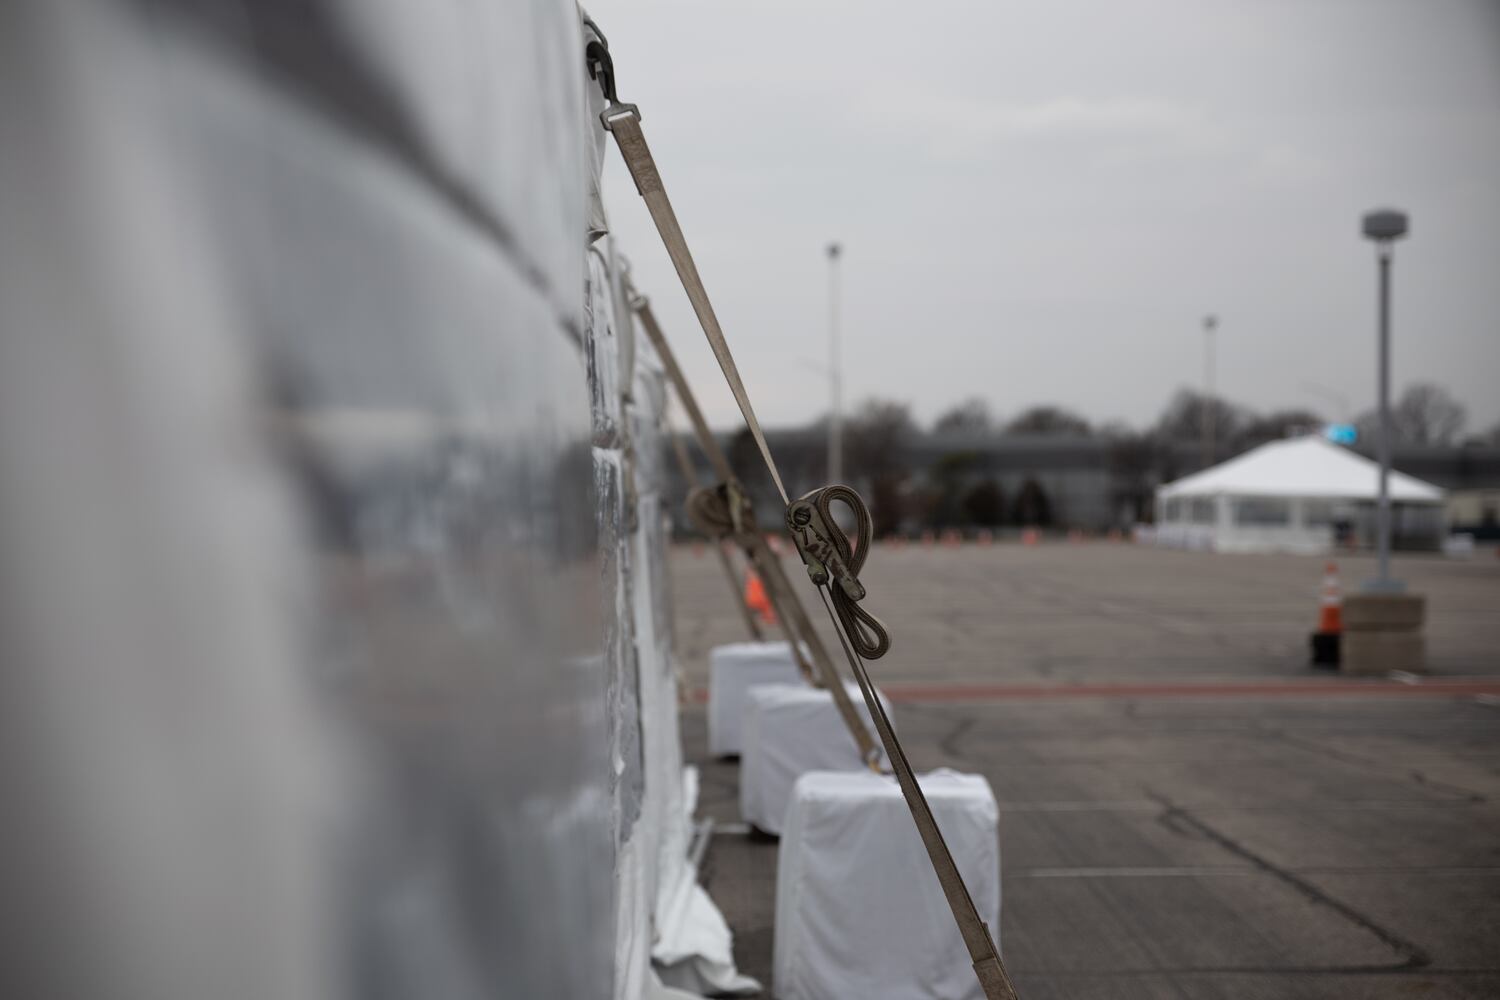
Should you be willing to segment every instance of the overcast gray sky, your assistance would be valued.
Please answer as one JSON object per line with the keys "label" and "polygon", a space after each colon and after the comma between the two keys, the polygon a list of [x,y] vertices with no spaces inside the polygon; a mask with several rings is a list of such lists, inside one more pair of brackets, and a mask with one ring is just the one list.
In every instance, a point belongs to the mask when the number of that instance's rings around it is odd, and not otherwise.
{"label": "overcast gray sky", "polygon": [[[763,421],[773,427],[807,422],[828,409],[826,377],[806,363],[826,360],[826,243],[842,241],[847,396],[904,399],[924,422],[963,397],[979,395],[1002,417],[1037,403],[1060,403],[1094,419],[1150,423],[1176,388],[1202,384],[1204,313],[1220,315],[1218,385],[1223,396],[1260,409],[1304,405],[1339,418],[1333,390],[1355,414],[1374,402],[1375,256],[1357,234],[1362,211],[1392,204],[1411,213],[1412,233],[1395,255],[1394,382],[1439,381],[1469,406],[1471,431],[1500,421],[1500,4],[1457,0],[1258,2],[833,3],[594,0],[589,9],[611,41],[623,99],[641,105],[647,137]],[[605,183],[613,227],[716,425],[730,426],[738,416],[628,174],[613,149]]]}

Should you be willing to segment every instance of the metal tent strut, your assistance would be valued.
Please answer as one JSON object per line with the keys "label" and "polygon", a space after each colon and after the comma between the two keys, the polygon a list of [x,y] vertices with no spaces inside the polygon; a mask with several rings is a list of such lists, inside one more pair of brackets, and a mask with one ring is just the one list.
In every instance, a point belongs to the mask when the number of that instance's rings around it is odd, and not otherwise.
{"label": "metal tent strut", "polygon": [[[969,954],[987,1000],[1016,1000],[1016,994],[986,925],[980,917],[869,677],[856,648],[876,648],[883,654],[890,645],[860,635],[859,624],[845,630],[846,618],[835,608],[853,605],[865,595],[852,567],[853,546],[831,518],[804,517],[809,506],[817,513],[834,500],[848,503],[859,514],[865,506],[852,489],[837,485],[814,491],[793,504],[789,498],[661,180],[640,126],[641,117],[636,106],[620,103],[616,94],[613,64],[605,48],[595,45],[588,52],[590,74],[599,81],[609,105],[600,116],[604,128],[612,133],[681,280],[710,345],[787,509],[788,521],[811,576],[821,595],[860,688]],[[859,546],[861,564],[867,545]],[[852,619],[869,627],[861,616]],[[860,645],[871,640],[876,646]]]}

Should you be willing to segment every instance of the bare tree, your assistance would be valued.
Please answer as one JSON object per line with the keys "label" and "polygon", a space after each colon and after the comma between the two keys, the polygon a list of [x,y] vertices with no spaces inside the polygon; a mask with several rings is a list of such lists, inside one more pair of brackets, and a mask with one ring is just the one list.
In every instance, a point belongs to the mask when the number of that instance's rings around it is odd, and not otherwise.
{"label": "bare tree", "polygon": [[1264,416],[1250,415],[1235,439],[1238,448],[1245,449],[1274,440],[1279,440],[1300,433],[1315,432],[1326,423],[1318,414],[1308,410],[1294,408],[1274,411]]}
{"label": "bare tree", "polygon": [[1012,433],[1055,435],[1073,434],[1080,435],[1089,435],[1092,429],[1088,421],[1080,415],[1056,406],[1044,405],[1032,407],[1024,411],[1009,423],[1007,430]]}
{"label": "bare tree", "polygon": [[931,491],[927,499],[928,517],[933,527],[941,529],[961,525],[965,518],[963,496],[968,480],[981,461],[980,452],[966,450],[949,452],[939,456],[928,471]]}
{"label": "bare tree", "polygon": [[874,398],[864,401],[845,425],[846,443],[852,468],[864,475],[872,475],[904,465],[906,445],[917,430],[908,403]]}
{"label": "bare tree", "polygon": [[1151,431],[1137,432],[1121,422],[1105,426],[1101,432],[1106,441],[1106,462],[1111,478],[1111,502],[1115,511],[1128,509],[1127,519],[1133,523],[1147,520],[1151,510],[1155,480],[1162,464],[1158,439]]}
{"label": "bare tree", "polygon": [[1156,431],[1164,443],[1202,440],[1205,415],[1210,408],[1213,413],[1213,423],[1216,438],[1221,442],[1235,440],[1252,418],[1248,411],[1219,397],[1207,397],[1203,394],[1189,389],[1180,389],[1168,404],[1158,420]]}
{"label": "bare tree", "polygon": [[989,528],[1001,525],[1004,519],[1005,505],[1005,496],[1001,486],[995,479],[991,478],[976,483],[963,497],[962,506],[964,514],[968,522],[980,527]]}
{"label": "bare tree", "polygon": [[971,397],[939,415],[934,424],[934,432],[955,431],[984,432],[989,430],[992,422],[988,405],[981,397]]}
{"label": "bare tree", "polygon": [[[1416,383],[1407,386],[1391,409],[1391,425],[1393,441],[1400,444],[1420,446],[1450,446],[1458,440],[1466,421],[1466,409],[1446,389],[1431,383]],[[1378,413],[1372,410],[1361,415],[1357,422],[1360,438],[1374,442],[1379,428]]]}
{"label": "bare tree", "polygon": [[845,427],[846,447],[851,469],[870,484],[869,500],[876,536],[883,536],[898,531],[901,519],[901,484],[908,474],[907,444],[917,430],[908,404],[891,400],[869,399],[862,404]]}
{"label": "bare tree", "polygon": [[1013,518],[1015,523],[1026,526],[1045,527],[1052,523],[1053,514],[1051,501],[1046,491],[1034,477],[1028,477],[1020,486],[1014,505]]}

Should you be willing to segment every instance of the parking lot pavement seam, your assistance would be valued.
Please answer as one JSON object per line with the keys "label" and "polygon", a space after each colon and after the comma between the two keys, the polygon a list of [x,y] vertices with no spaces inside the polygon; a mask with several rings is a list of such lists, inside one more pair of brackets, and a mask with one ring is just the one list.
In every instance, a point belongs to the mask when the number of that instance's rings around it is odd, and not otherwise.
{"label": "parking lot pavement seam", "polygon": [[1291,871],[1276,864],[1175,803],[1168,797],[1148,788],[1146,794],[1161,805],[1164,825],[1175,831],[1185,825],[1229,853],[1244,860],[1290,887],[1314,904],[1329,908],[1350,922],[1362,928],[1405,957],[1405,961],[1389,966],[1365,966],[1345,968],[1341,971],[1371,973],[1392,972],[1424,968],[1432,964],[1431,954],[1418,944],[1405,938]]}
{"label": "parking lot pavement seam", "polygon": [[950,729],[938,742],[938,747],[946,757],[956,761],[969,761],[967,755],[957,747],[959,743],[976,724],[976,720],[971,716],[964,715],[958,718]]}
{"label": "parking lot pavement seam", "polygon": [[[1289,734],[1282,728],[1256,720],[1255,724],[1260,731],[1286,745],[1325,758],[1333,759],[1381,776],[1389,776],[1393,770],[1382,762],[1354,753],[1330,747],[1310,739]],[[1409,770],[1405,775],[1408,780],[1426,789],[1454,796],[1463,801],[1476,804],[1487,802],[1485,794],[1464,787],[1437,780],[1428,779],[1421,771]]]}

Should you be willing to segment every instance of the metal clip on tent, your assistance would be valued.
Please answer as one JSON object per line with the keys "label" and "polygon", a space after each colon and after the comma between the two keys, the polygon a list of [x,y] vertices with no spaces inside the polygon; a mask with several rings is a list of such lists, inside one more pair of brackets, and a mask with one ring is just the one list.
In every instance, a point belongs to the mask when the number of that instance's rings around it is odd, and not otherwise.
{"label": "metal clip on tent", "polygon": [[584,18],[584,24],[597,35],[597,40],[590,40],[585,47],[585,61],[591,79],[597,82],[608,105],[600,116],[602,126],[607,130],[612,131],[611,121],[616,118],[633,116],[636,121],[641,120],[637,105],[619,103],[616,91],[616,82],[614,66],[606,38],[592,19]]}
{"label": "metal clip on tent", "polygon": [[595,81],[609,104],[597,115],[606,132],[613,132],[613,122],[621,118],[633,118],[640,121],[640,109],[632,103],[621,103],[615,93],[615,61],[609,53],[609,44],[596,24],[588,18],[583,18],[583,22],[597,34],[598,39],[583,46],[583,60],[588,68],[589,79]]}

